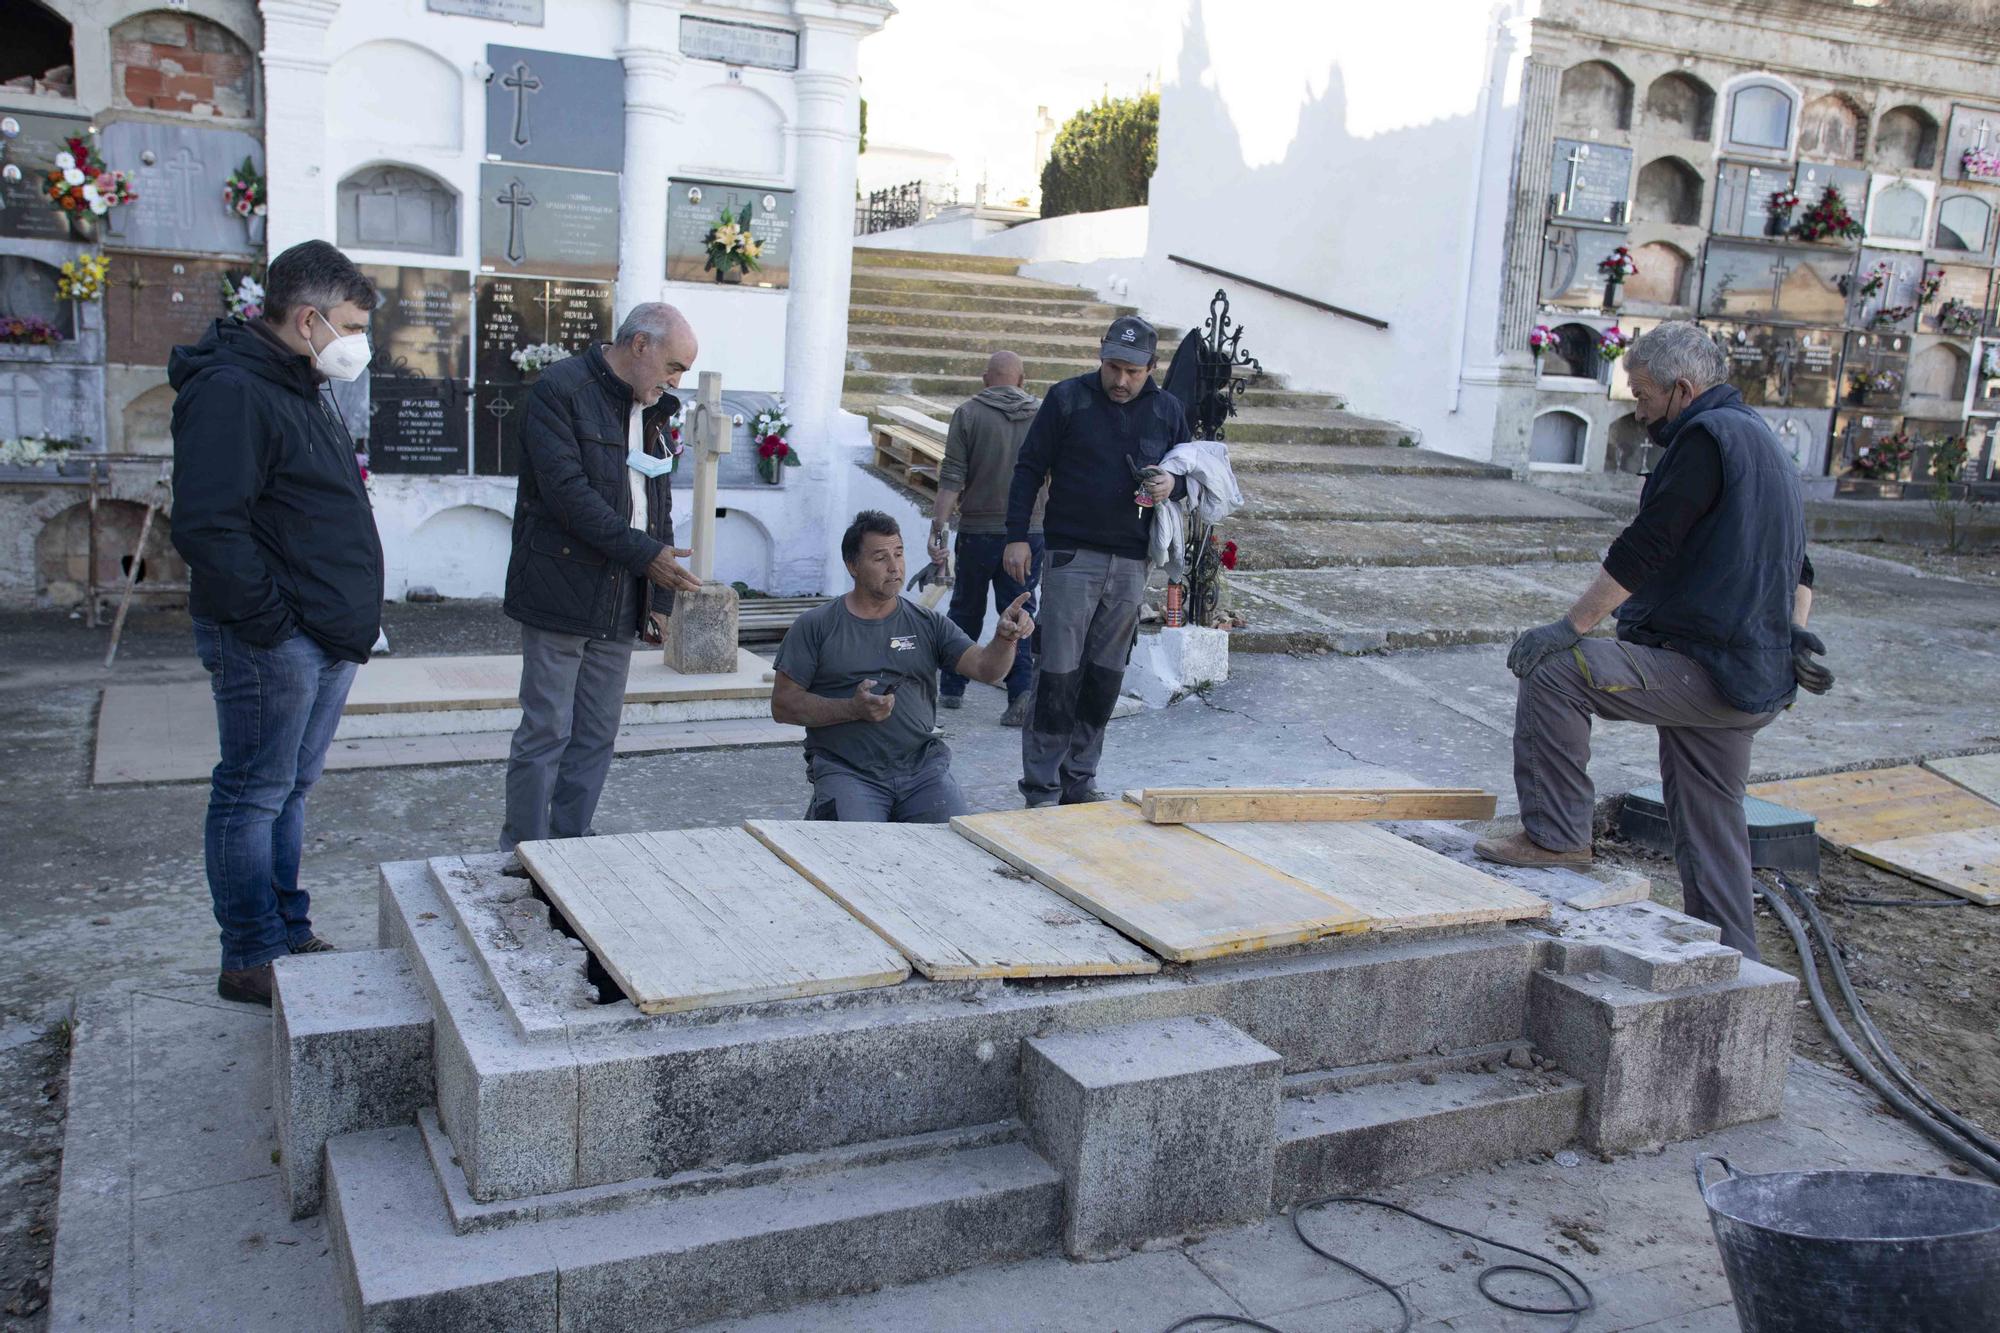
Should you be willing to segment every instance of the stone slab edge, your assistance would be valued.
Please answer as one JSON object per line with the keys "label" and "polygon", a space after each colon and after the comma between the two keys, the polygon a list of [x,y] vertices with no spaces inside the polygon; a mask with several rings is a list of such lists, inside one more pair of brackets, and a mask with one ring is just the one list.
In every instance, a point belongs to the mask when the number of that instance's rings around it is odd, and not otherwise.
{"label": "stone slab edge", "polygon": [[83,998],[77,1007],[71,1043],[68,1095],[49,1302],[49,1330],[129,1328],[134,1315],[131,1275],[133,1263],[132,1026],[131,999],[123,994]]}

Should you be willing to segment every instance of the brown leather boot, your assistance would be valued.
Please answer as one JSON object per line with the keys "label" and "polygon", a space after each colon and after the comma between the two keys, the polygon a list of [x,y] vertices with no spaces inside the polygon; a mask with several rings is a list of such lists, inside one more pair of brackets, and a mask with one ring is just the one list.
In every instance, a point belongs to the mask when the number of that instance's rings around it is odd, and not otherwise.
{"label": "brown leather boot", "polygon": [[1590,847],[1569,851],[1557,851],[1541,847],[1521,831],[1500,839],[1482,839],[1475,843],[1475,853],[1481,858],[1503,865],[1524,868],[1580,867],[1592,865],[1593,853]]}
{"label": "brown leather boot", "polygon": [[250,968],[220,971],[217,982],[217,994],[226,1000],[270,1007],[273,1002],[273,972],[270,962]]}

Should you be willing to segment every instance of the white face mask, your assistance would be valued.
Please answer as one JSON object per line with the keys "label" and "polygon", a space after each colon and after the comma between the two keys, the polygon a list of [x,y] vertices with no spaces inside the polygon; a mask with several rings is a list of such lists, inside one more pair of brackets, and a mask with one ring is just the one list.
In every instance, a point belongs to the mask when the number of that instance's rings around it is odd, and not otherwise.
{"label": "white face mask", "polygon": [[314,362],[320,373],[332,380],[350,382],[357,379],[367,368],[372,358],[369,340],[364,332],[340,336],[324,315],[313,311],[335,336],[327,345],[314,351]]}

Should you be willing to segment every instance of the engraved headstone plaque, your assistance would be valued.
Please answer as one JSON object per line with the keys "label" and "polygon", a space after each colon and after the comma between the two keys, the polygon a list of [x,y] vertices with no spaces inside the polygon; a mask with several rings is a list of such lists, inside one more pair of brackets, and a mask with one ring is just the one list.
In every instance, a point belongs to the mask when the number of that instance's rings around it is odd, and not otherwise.
{"label": "engraved headstone plaque", "polygon": [[1939,165],[1945,179],[1984,181],[2000,185],[2000,177],[1976,174],[1966,168],[1967,153],[1982,152],[2000,156],[2000,108],[1960,105],[1954,107],[1948,122],[1942,160]]}
{"label": "engraved headstone plaque", "polygon": [[19,131],[0,148],[0,160],[20,168],[20,181],[0,181],[0,236],[27,239],[61,240],[69,237],[68,225],[62,213],[50,205],[44,190],[46,174],[53,168],[55,156],[64,151],[67,138],[86,134],[91,122],[83,117],[55,116],[8,109],[0,112],[17,123]]}
{"label": "engraved headstone plaque", "polygon": [[546,343],[560,346],[574,354],[613,337],[613,288],[599,284],[481,276],[474,280],[475,330],[474,375],[481,384],[512,384],[525,382],[529,376],[512,361],[512,353],[525,346]]}
{"label": "engraved headstone plaque", "polygon": [[104,127],[100,134],[101,154],[109,167],[132,172],[136,201],[110,211],[105,234],[110,244],[129,249],[253,256],[261,248],[251,243],[246,222],[223,203],[223,185],[247,156],[262,170],[264,155],[261,140],[245,132],[122,120]]}
{"label": "engraved headstone plaque", "polygon": [[493,73],[486,86],[486,152],[490,160],[615,172],[624,168],[624,70],[620,61],[490,44],[485,58]]}
{"label": "engraved headstone plaque", "polygon": [[[1914,327],[1919,288],[1928,266],[1921,256],[1899,251],[1864,248],[1860,253],[1855,275],[1851,282],[1845,322],[1851,328],[1879,331],[1907,331]],[[1879,272],[1883,279],[1874,291],[1864,293],[1864,289]]]}
{"label": "engraved headstone plaque", "polygon": [[116,253],[113,258],[104,300],[108,361],[118,364],[164,367],[174,346],[197,343],[228,310],[221,285],[226,274],[242,272],[242,265],[223,260],[184,258],[160,255]]}
{"label": "engraved headstone plaque", "polygon": [[1551,188],[1554,195],[1552,213],[1557,219],[1604,224],[1622,224],[1627,221],[1633,154],[1629,149],[1571,139],[1556,138]]}
{"label": "engraved headstone plaque", "polygon": [[1757,411],[1771,429],[1781,448],[1796,464],[1802,477],[1815,477],[1825,475],[1832,411],[1823,408],[1759,407]]}
{"label": "engraved headstone plaque", "polygon": [[443,182],[427,174],[397,166],[374,166],[355,172],[342,181],[337,190],[336,217],[337,243],[344,248],[391,250],[423,254],[456,255],[458,251],[459,201],[456,192]]}
{"label": "engraved headstone plaque", "polygon": [[[1782,235],[1782,223],[1771,215],[1769,205],[1772,194],[1793,188],[1793,172],[1790,166],[1757,165],[1735,162],[1723,162],[1718,171],[1712,229],[1717,236],[1762,237]],[[1801,208],[1792,215],[1795,220],[1810,202],[1801,195]]]}
{"label": "engraved headstone plaque", "polygon": [[1994,274],[1990,269],[1961,264],[1932,264],[1926,265],[1930,273],[1939,276],[1940,286],[1933,300],[1925,306],[1917,322],[1921,330],[1958,338],[1969,338],[1981,332]]}
{"label": "engraved headstone plaque", "polygon": [[374,282],[382,300],[372,315],[371,342],[376,356],[372,368],[374,374],[458,381],[469,377],[472,311],[470,277],[463,271],[381,265],[362,265],[363,272]]}
{"label": "engraved headstone plaque", "polygon": [[1762,407],[1831,408],[1838,392],[1838,360],[1842,336],[1838,330],[1797,328],[1777,325],[1719,325],[1709,329],[1728,360],[1728,381],[1739,390],[1748,405]]}
{"label": "engraved headstone plaque", "polygon": [[788,288],[795,197],[792,191],[710,181],[676,178],[669,181],[667,228],[667,279],[675,281],[714,281],[714,272],[705,268],[707,256],[706,235],[718,224],[722,211],[730,211],[733,220],[740,219],[745,204],[751,209],[750,233],[763,246],[757,260],[759,268],[742,277],[743,285]]}
{"label": "engraved headstone plaque", "polygon": [[799,36],[791,30],[690,16],[683,16],[680,22],[679,45],[682,54],[691,58],[717,61],[728,64],[791,71],[799,67]]}
{"label": "engraved headstone plaque", "polygon": [[545,0],[427,0],[427,9],[434,13],[492,20],[528,26],[543,26],[545,19]]}
{"label": "engraved headstone plaque", "polygon": [[531,386],[523,384],[476,385],[473,394],[473,470],[476,475],[518,476],[520,464],[518,436],[522,410]]}
{"label": "engraved headstone plaque", "polygon": [[367,444],[371,470],[382,473],[463,474],[468,470],[468,413],[470,394],[466,384],[450,380],[376,375],[372,377]]}
{"label": "engraved headstone plaque", "polygon": [[619,177],[610,174],[488,162],[480,168],[480,258],[483,272],[608,280],[617,276],[619,232]]}
{"label": "engraved headstone plaque", "polygon": [[[1880,441],[1901,431],[1904,419],[1899,415],[1856,410],[1848,410],[1836,414],[1832,431],[1831,451],[1836,461],[1835,472],[1845,472],[1860,457]],[[1899,477],[1907,477],[1907,465],[1897,473]]]}
{"label": "engraved headstone plaque", "polygon": [[102,449],[104,441],[104,376],[102,367],[0,362],[0,440],[36,434],[71,440],[86,448]]}
{"label": "engraved headstone plaque", "polygon": [[1699,309],[1704,317],[1742,320],[1746,322],[1775,322],[1826,325],[1840,324],[1846,309],[1845,281],[1854,259],[1850,253],[1813,247],[1780,246],[1712,240],[1707,247]]}
{"label": "engraved headstone plaque", "polygon": [[1846,407],[1879,410],[1900,408],[1903,402],[1912,338],[1904,333],[1852,333],[1847,334],[1842,370],[1843,384],[1840,402]]}
{"label": "engraved headstone plaque", "polygon": [[1597,265],[1627,241],[1625,233],[1612,230],[1550,225],[1545,236],[1541,299],[1548,303],[1576,309],[1599,309],[1603,303],[1605,280]]}
{"label": "engraved headstone plaque", "polygon": [[[1866,218],[1871,175],[1865,169],[1819,163],[1800,163],[1791,188],[1801,202],[1791,217],[1795,223],[1823,200],[1829,186],[1837,191],[1843,206],[1856,221]],[[1855,238],[1827,237],[1815,243],[1852,248],[1859,243]]]}

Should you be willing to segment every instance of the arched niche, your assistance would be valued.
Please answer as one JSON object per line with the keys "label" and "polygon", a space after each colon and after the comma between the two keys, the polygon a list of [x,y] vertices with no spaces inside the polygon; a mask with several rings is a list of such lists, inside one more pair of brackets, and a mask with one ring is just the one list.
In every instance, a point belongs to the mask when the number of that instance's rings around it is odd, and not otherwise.
{"label": "arched niche", "polygon": [[1530,442],[1529,461],[1533,466],[1578,468],[1582,466],[1588,443],[1589,423],[1581,414],[1565,409],[1554,409],[1540,414],[1535,418]]}
{"label": "arched niche", "polygon": [[134,397],[121,410],[122,452],[138,454],[168,454],[172,453],[171,418],[176,392],[171,385],[159,384]]}
{"label": "arched niche", "polygon": [[1681,137],[1706,141],[1712,136],[1715,99],[1714,90],[1693,75],[1676,72],[1661,76],[1648,88],[1645,113],[1656,129],[1677,134]]}
{"label": "arched niche", "polygon": [[724,511],[716,526],[716,575],[723,582],[741,582],[755,591],[772,590],[774,543],[766,526],[743,509],[731,508]]}
{"label": "arched niche", "polygon": [[1555,342],[1544,351],[1541,362],[1542,374],[1546,376],[1593,379],[1599,378],[1603,363],[1598,350],[1601,335],[1594,327],[1572,321],[1554,327]]}
{"label": "arched niche", "polygon": [[241,38],[212,20],[188,13],[152,10],[129,17],[110,29],[114,98],[121,106],[207,118],[251,119],[257,115],[257,56]]}
{"label": "arched niche", "polygon": [[1956,402],[1963,397],[1970,370],[1970,357],[1965,351],[1948,342],[1935,342],[1924,348],[1911,358],[1906,380],[1906,391],[1910,396],[1946,399]]}
{"label": "arched niche", "polygon": [[1699,225],[1702,211],[1703,183],[1700,173],[1678,157],[1662,157],[1646,164],[1638,175],[1634,197],[1634,221],[1679,225]]}
{"label": "arched niche", "polygon": [[1783,156],[1789,153],[1797,118],[1798,94],[1788,86],[1770,77],[1758,76],[1732,84],[1728,92],[1724,144],[1726,150],[1765,157]]}
{"label": "arched niche", "polygon": [[459,70],[441,56],[421,46],[397,39],[367,42],[344,53],[332,65],[327,87],[340,91],[327,102],[328,131],[336,139],[455,151],[463,144],[463,81]]}
{"label": "arched niche", "polygon": [[499,594],[511,547],[511,516],[483,505],[465,504],[446,508],[424,520],[410,536],[400,557],[409,570],[422,570],[422,580],[447,597],[485,597]]}
{"label": "arched niche", "polygon": [[356,170],[338,184],[336,206],[337,243],[340,247],[454,256],[458,251],[460,201],[456,190],[438,178],[413,167],[396,164],[376,164]]}
{"label": "arched niche", "polygon": [[1647,303],[1676,306],[1686,304],[1691,257],[1672,243],[1656,241],[1639,247],[1633,253],[1633,260],[1639,270],[1624,283],[1624,298],[1629,303]]}
{"label": "arched niche", "polygon": [[1945,195],[1939,204],[1933,244],[1936,249],[1984,254],[1988,248],[1992,237],[1993,208],[1986,198],[1971,194]]}
{"label": "arched niche", "polygon": [[1921,107],[1906,105],[1890,109],[1879,120],[1873,140],[1873,161],[1882,170],[1930,171],[1935,164],[1939,137],[1939,122]]}
{"label": "arched niche", "polygon": [[5,41],[0,43],[0,95],[22,94],[66,98],[75,97],[75,79],[72,28],[68,21],[38,0],[5,0],[0,5],[0,31],[5,31]]}
{"label": "arched niche", "polygon": [[1562,75],[1558,97],[1557,118],[1559,126],[1567,128],[1628,130],[1631,126],[1634,84],[1620,70],[1606,61],[1590,61],[1568,68]]}
{"label": "arched niche", "polygon": [[[89,505],[81,502],[53,515],[35,536],[35,556],[37,585],[59,600],[81,599],[91,575]],[[100,586],[115,585],[133,571],[134,553],[147,508],[138,502],[102,498],[98,505],[98,541],[95,580]],[[187,567],[172,546],[169,518],[156,512],[136,562],[136,584],[186,583]]]}
{"label": "arched niche", "polygon": [[1636,475],[1645,470],[1650,442],[1646,429],[1637,419],[1635,414],[1627,413],[1612,422],[1607,433],[1606,470]]}
{"label": "arched niche", "polygon": [[784,114],[773,101],[752,89],[724,83],[707,85],[692,94],[683,133],[693,155],[698,153],[702,166],[720,168],[727,164],[730,171],[755,178],[783,179],[786,163]]}
{"label": "arched niche", "polygon": [[1860,106],[1844,94],[1830,93],[1808,103],[1801,111],[1797,150],[1800,155],[1847,160],[1860,160],[1865,146],[1866,120]]}
{"label": "arched niche", "polygon": [[61,299],[58,293],[59,272],[56,267],[31,257],[19,255],[0,255],[0,314],[39,320],[52,325],[64,339],[75,338],[75,311],[73,302]]}

